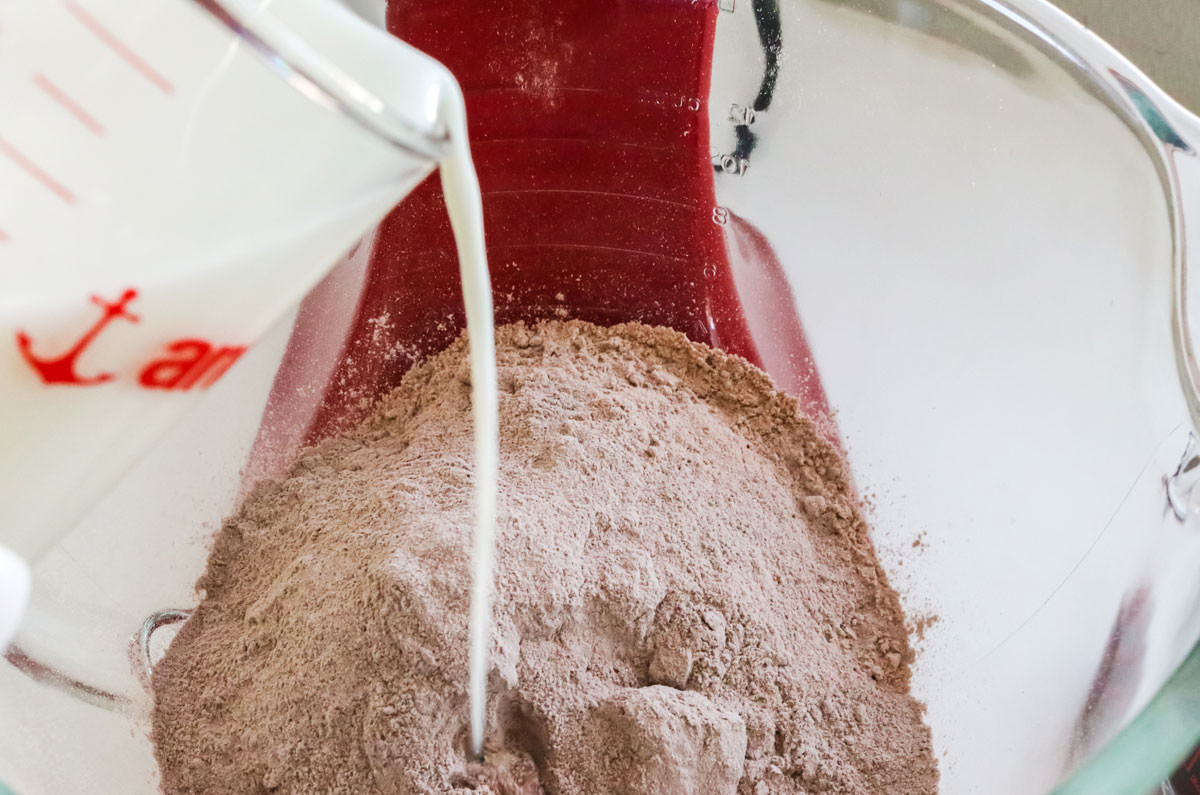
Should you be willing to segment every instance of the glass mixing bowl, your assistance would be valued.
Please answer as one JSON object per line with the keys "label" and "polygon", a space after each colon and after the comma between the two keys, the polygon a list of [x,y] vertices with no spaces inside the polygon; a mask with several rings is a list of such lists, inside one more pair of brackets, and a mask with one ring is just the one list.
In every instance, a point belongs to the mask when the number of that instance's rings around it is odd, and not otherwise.
{"label": "glass mixing bowl", "polygon": [[[914,691],[927,705],[945,793],[1142,793],[1158,783],[1200,739],[1200,491],[1200,450],[1192,440],[1198,402],[1187,231],[1200,215],[1200,125],[1116,53],[1041,0],[629,0],[601,9],[592,3],[492,1],[424,7],[395,2],[389,26],[451,67],[464,86],[483,191],[499,321],[555,316],[662,322],[755,360],[831,424],[869,509],[878,550],[918,632]],[[412,195],[253,350],[35,567],[35,595],[25,627],[0,674],[0,778],[19,794],[154,790],[155,774],[147,732],[146,668],[191,604],[210,535],[254,480],[278,474],[296,448],[346,424],[420,356],[446,342],[462,323],[440,192],[430,181]]]}

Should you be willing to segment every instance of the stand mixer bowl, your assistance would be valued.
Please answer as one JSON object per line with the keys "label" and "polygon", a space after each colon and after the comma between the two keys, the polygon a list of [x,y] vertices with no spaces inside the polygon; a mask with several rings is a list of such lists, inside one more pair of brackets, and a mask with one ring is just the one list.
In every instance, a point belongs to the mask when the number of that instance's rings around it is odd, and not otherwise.
{"label": "stand mixer bowl", "polygon": [[[868,505],[880,557],[918,630],[914,693],[926,702],[945,793],[1144,792],[1163,778],[1200,739],[1200,530],[1191,491],[1200,462],[1191,436],[1198,414],[1186,232],[1200,212],[1200,125],[1113,51],[1041,0],[733,0],[594,4],[493,1],[426,6],[394,1],[388,27],[448,66],[464,88],[484,203],[499,322],[557,316],[662,323],[755,360],[830,425]],[[145,719],[149,702],[138,632],[147,616],[192,605],[210,534],[254,480],[279,474],[296,449],[350,423],[414,361],[448,342],[462,327],[455,263],[439,189],[425,181],[256,347],[37,565],[30,616],[0,678],[0,778],[18,793],[153,790],[155,777]],[[168,634],[149,633],[149,655]]]}

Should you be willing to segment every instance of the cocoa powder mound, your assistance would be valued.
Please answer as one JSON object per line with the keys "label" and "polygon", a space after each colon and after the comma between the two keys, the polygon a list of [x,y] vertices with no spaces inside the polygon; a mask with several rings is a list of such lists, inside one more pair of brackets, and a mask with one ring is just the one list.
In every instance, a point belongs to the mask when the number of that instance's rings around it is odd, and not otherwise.
{"label": "cocoa powder mound", "polygon": [[481,762],[467,759],[467,628],[472,491],[470,379],[464,340],[411,371],[362,426],[305,452],[284,480],[260,486],[220,531],[198,588],[203,599],[154,671],[153,739],[166,793],[394,793],[597,794],[934,793],[938,777],[922,707],[909,693],[911,650],[897,596],[885,580],[838,452],[765,374],[742,360],[691,342],[677,332],[635,324],[612,327],[557,321],[498,328],[501,440],[500,511],[487,754]]}

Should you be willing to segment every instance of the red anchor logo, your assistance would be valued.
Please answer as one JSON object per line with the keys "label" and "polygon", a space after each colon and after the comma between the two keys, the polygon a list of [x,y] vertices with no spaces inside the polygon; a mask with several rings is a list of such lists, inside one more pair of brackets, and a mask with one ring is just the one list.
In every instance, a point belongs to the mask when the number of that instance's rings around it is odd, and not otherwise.
{"label": "red anchor logo", "polygon": [[21,355],[37,372],[44,383],[54,384],[94,385],[111,381],[115,375],[111,373],[101,373],[91,377],[82,377],[75,370],[76,363],[86,347],[93,342],[105,326],[117,318],[124,318],[135,324],[139,321],[138,317],[124,309],[139,293],[130,287],[115,303],[110,303],[94,294],[89,299],[103,310],[103,315],[67,352],[57,358],[45,359],[35,356],[32,350],[32,342],[28,334],[18,330],[16,337]]}

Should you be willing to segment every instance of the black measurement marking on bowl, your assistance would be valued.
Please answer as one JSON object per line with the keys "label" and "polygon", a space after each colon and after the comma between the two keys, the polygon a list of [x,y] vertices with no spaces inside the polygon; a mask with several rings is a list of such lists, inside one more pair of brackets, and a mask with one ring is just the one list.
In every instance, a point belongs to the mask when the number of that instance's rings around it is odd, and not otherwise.
{"label": "black measurement marking on bowl", "polygon": [[[779,61],[783,48],[782,25],[778,0],[751,0],[756,26],[764,56],[764,68],[758,92],[751,106],[743,106],[736,103],[730,106],[729,119],[735,126],[736,145],[732,154],[734,158],[747,163],[758,142],[758,134],[750,129],[758,114],[767,110],[772,103],[780,69]],[[719,169],[728,173],[744,173],[744,168],[736,172],[731,172],[722,165]]]}
{"label": "black measurement marking on bowl", "polygon": [[741,157],[735,154],[716,154],[711,157],[714,169],[720,172],[738,176],[745,174],[749,168],[750,162],[748,158]]}
{"label": "black measurement marking on bowl", "polygon": [[733,102],[729,108],[728,115],[728,119],[735,124],[749,126],[754,124],[756,120],[756,111],[751,107],[746,107]]}

